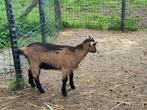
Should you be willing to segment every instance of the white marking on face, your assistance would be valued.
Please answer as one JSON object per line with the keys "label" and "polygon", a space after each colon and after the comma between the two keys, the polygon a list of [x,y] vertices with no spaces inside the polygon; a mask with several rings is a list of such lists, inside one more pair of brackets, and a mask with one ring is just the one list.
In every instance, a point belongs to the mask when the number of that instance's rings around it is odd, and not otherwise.
{"label": "white marking on face", "polygon": [[90,44],[92,47],[95,43],[96,42],[91,42]]}

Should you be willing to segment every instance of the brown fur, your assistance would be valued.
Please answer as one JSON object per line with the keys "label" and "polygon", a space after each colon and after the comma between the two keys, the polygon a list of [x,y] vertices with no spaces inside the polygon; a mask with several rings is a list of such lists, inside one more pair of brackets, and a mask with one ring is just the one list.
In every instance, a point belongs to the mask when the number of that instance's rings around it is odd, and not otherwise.
{"label": "brown fur", "polygon": [[[78,65],[81,61],[87,54],[89,52],[95,53],[96,52],[96,48],[95,46],[96,42],[91,38],[89,38],[85,40],[80,44],[76,46],[57,45],[53,44],[41,43],[33,43],[29,45],[26,47],[20,48],[20,50],[19,51],[24,54],[27,58],[29,60],[33,77],[36,78],[40,75],[40,69],[51,69],[62,70],[62,77],[63,81],[69,74],[70,76],[71,71],[72,71],[78,67]],[[90,45],[92,41],[93,43],[94,41],[94,45]]]}

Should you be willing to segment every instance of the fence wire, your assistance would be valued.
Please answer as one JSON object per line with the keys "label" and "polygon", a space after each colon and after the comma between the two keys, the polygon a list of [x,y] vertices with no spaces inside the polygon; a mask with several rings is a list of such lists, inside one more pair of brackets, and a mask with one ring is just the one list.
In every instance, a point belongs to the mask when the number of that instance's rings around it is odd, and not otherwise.
{"label": "fence wire", "polygon": [[[53,42],[54,37],[61,28],[61,26],[67,28],[83,28],[98,29],[102,29],[119,30],[120,28],[121,16],[122,0],[41,0],[43,2],[42,6],[42,10],[44,11],[45,24],[40,22],[40,15],[43,16],[40,13],[38,0],[12,0],[15,24],[18,37],[18,46],[20,47],[25,46],[33,42],[42,42],[41,26],[44,25],[45,27],[45,42]],[[0,3],[0,24],[1,22],[0,29],[0,63],[2,64],[0,68],[0,74],[5,74],[4,78],[5,80],[9,73],[14,74],[14,66],[12,54],[11,49],[10,35],[9,34],[7,19],[5,4],[5,0],[1,0]],[[126,0],[126,7],[125,12],[126,10],[125,23],[125,30],[133,31],[140,30],[147,30],[147,0]],[[26,73],[27,71],[27,62],[24,57],[21,57],[21,63],[23,72]],[[33,6],[32,10],[27,13],[24,12],[30,7]],[[60,1],[60,5],[59,2]]]}
{"label": "fence wire", "polygon": [[[58,15],[55,20],[55,15],[59,11],[55,8],[55,4],[54,0],[49,0],[51,1],[45,0],[39,0],[43,2],[42,7],[42,12],[40,12],[40,8],[39,3],[38,1],[37,3],[27,15],[22,15],[31,4],[33,0],[24,0],[26,1],[20,0],[12,0],[13,10],[14,18],[18,41],[18,46],[20,47],[25,46],[33,42],[42,42],[42,33],[41,26],[44,25],[45,25],[45,37],[46,42],[53,42],[54,37],[59,30],[60,29],[60,25],[59,22],[56,21],[57,18],[58,20]],[[0,22],[2,22],[2,24],[0,27],[0,35],[2,35],[2,39],[1,37],[0,40],[0,45],[1,49],[0,56],[1,61],[0,62],[2,65],[0,68],[0,79],[4,79],[2,82],[6,82],[5,86],[9,84],[6,83],[14,75],[15,75],[13,59],[11,48],[10,36],[8,28],[7,18],[6,14],[5,1],[0,1],[1,5],[0,6]],[[21,56],[21,65],[22,69],[23,75],[25,78],[27,74],[28,65],[27,62],[25,58]],[[43,23],[39,21],[43,18],[43,17],[45,18],[45,22]],[[44,15],[41,14],[44,12]],[[7,43],[5,40],[7,39]],[[6,44],[2,44],[5,43],[6,42]],[[2,42],[1,39],[3,40]]]}
{"label": "fence wire", "polygon": [[[62,19],[63,27],[78,28],[76,27],[83,28],[104,29],[116,30],[120,30],[121,14],[122,0],[61,0],[62,12]],[[125,0],[126,2],[126,7],[125,28],[126,30],[131,31],[142,30],[147,29],[147,0]]]}

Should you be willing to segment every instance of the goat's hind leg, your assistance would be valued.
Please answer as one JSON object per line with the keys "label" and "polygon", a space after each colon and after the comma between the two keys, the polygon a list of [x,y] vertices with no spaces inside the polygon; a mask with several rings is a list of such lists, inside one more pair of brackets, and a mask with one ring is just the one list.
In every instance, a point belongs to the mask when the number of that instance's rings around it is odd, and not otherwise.
{"label": "goat's hind leg", "polygon": [[28,74],[29,80],[28,81],[32,88],[33,86],[33,88],[37,85],[35,85],[32,73],[31,69],[28,70]]}
{"label": "goat's hind leg", "polygon": [[76,89],[75,88],[73,80],[73,77],[74,75],[72,70],[69,75],[70,81],[71,82],[69,82],[72,89]]}
{"label": "goat's hind leg", "polygon": [[40,92],[40,93],[44,93],[44,89],[42,87],[40,83],[39,77],[40,73],[40,69],[35,63],[31,68],[32,74],[35,81],[35,83],[37,87]]}

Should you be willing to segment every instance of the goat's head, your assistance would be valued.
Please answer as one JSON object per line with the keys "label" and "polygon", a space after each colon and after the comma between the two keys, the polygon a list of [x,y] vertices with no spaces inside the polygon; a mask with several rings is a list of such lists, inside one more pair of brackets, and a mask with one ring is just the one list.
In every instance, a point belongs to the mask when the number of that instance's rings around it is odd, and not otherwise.
{"label": "goat's head", "polygon": [[95,41],[92,37],[88,36],[89,37],[85,39],[83,43],[84,48],[87,49],[88,52],[95,53],[97,51],[96,46],[97,41],[96,43]]}

